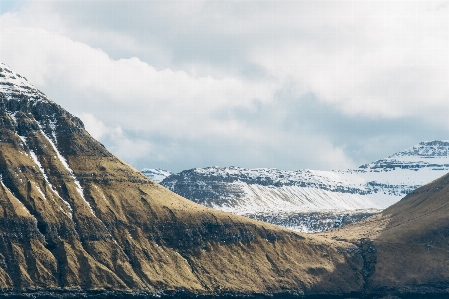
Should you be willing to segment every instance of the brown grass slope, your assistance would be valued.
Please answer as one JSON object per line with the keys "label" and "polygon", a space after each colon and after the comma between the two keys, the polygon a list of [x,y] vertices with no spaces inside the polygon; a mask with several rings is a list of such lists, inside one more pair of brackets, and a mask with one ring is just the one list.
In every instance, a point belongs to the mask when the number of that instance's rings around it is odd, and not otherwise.
{"label": "brown grass slope", "polygon": [[180,197],[148,179],[142,174],[112,155],[85,131],[80,120],[46,99],[34,100],[23,96],[7,97],[0,95],[0,289],[30,290],[37,289],[96,289],[161,291],[166,290],[185,290],[198,293],[234,292],[239,293],[295,292],[316,293],[344,293],[360,289],[363,285],[363,262],[354,245],[314,236],[297,234],[274,226],[206,208]]}
{"label": "brown grass slope", "polygon": [[345,240],[358,244],[365,249],[363,253],[364,265],[365,290],[370,292],[382,290],[395,290],[401,292],[449,292],[449,174],[448,174],[416,190],[408,195],[399,202],[385,210],[381,213],[366,220],[332,232],[324,235],[333,239]]}

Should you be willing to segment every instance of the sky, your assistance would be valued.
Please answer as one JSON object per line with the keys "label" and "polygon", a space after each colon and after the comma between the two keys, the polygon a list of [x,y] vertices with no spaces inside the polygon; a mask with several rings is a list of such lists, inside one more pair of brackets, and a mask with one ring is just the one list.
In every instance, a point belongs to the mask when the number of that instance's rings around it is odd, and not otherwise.
{"label": "sky", "polygon": [[82,119],[88,132],[102,143],[114,154],[136,168],[161,168],[176,172],[196,167],[221,166],[237,166],[249,168],[276,168],[285,170],[312,169],[350,169],[388,156],[425,140],[449,140],[449,1],[300,1],[214,1],[25,1],[2,1],[0,5],[0,60],[25,77],[52,100]]}

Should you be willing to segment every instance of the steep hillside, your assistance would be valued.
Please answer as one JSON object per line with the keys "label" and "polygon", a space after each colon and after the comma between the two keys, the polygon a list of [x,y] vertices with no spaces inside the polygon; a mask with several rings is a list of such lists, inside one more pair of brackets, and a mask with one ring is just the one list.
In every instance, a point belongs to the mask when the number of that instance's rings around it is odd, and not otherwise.
{"label": "steep hillside", "polygon": [[359,289],[362,282],[361,270],[363,265],[354,245],[345,242],[329,241],[317,236],[305,236],[264,223],[210,209],[187,200],[155,183],[111,154],[86,132],[81,121],[50,100],[22,77],[1,63],[0,73],[0,289],[4,291],[63,290],[76,290],[143,291],[153,293],[176,291],[197,294],[312,293],[344,293]]}
{"label": "steep hillside", "polygon": [[367,249],[364,259],[369,269],[364,275],[365,283],[364,289],[369,292],[378,291],[393,290],[403,292],[446,292],[449,288],[449,196],[449,174],[448,174],[412,192],[399,202],[385,210],[381,213],[356,224],[323,234],[328,238],[349,241]]}
{"label": "steep hillside", "polygon": [[246,169],[238,167],[219,167],[197,168],[170,175],[163,179],[161,184],[178,194],[200,204],[217,209],[280,225],[292,229],[305,232],[321,231],[365,218],[393,204],[415,189],[449,172],[449,142],[445,141],[420,142],[421,143],[391,156],[366,165],[362,165],[359,169],[343,171],[321,171],[311,170],[285,171],[274,169]]}

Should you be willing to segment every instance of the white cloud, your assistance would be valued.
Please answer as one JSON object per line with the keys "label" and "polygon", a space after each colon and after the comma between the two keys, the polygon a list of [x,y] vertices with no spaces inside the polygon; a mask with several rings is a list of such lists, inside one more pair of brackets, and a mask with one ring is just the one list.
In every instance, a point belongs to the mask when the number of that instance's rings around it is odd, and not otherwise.
{"label": "white cloud", "polygon": [[123,131],[120,126],[113,128],[109,128],[101,121],[94,117],[91,113],[83,112],[77,115],[83,122],[86,130],[90,133],[92,137],[99,140],[105,138],[112,138],[116,136],[123,137]]}
{"label": "white cloud", "polygon": [[[199,1],[182,3],[173,1],[99,2],[44,2],[36,1],[24,6],[21,12],[1,15],[0,58],[61,105],[82,118],[91,134],[107,145],[113,152],[135,165],[160,161],[177,165],[201,166],[194,163],[217,161],[245,166],[297,168],[344,168],[354,166],[345,146],[351,139],[341,131],[339,141],[324,134],[317,136],[314,127],[329,120],[301,114],[304,119],[300,131],[286,130],[284,123],[296,121],[288,109],[304,109],[299,105],[291,106],[297,99],[310,94],[327,107],[335,108],[348,117],[362,116],[373,119],[390,119],[414,118],[424,124],[435,124],[448,130],[449,94],[449,7],[442,2],[414,1],[272,1],[257,2]],[[295,90],[282,97],[276,95],[287,89]],[[378,136],[369,136],[369,140],[378,140]],[[255,117],[252,122],[244,117]]]}
{"label": "white cloud", "polygon": [[83,112],[77,115],[83,122],[87,131],[96,139],[106,142],[110,145],[109,151],[110,150],[129,163],[134,164],[138,158],[149,156],[153,156],[157,162],[165,159],[164,155],[154,151],[154,147],[151,141],[138,138],[131,139],[125,134],[120,126],[112,127],[108,127],[100,120],[90,113]]}
{"label": "white cloud", "polygon": [[[130,106],[137,108],[136,115],[120,117],[126,122],[128,127],[141,128],[141,120],[146,119],[145,127],[149,126],[158,131],[165,130],[166,122],[179,125],[180,134],[200,135],[208,133],[210,126],[201,125],[202,121],[213,121],[209,115],[214,112],[231,107],[249,107],[255,99],[264,102],[270,102],[274,84],[261,85],[234,78],[194,77],[183,71],[175,71],[168,69],[158,70],[137,58],[113,60],[103,51],[75,41],[57,33],[35,28],[14,26],[10,27],[6,21],[2,19],[1,52],[1,59],[10,63],[18,71],[27,75],[29,80],[42,89],[53,89],[54,85],[63,85],[66,93],[102,95],[103,105]],[[65,105],[63,97],[59,102]],[[183,126],[189,124],[189,128]]]}
{"label": "white cloud", "polygon": [[[47,28],[60,27],[69,36],[101,45],[112,52],[119,47],[116,42],[127,36],[127,41],[120,42],[122,51],[142,54],[149,51],[173,70],[181,69],[190,74],[217,74],[224,78],[236,78],[234,70],[257,67],[260,73],[264,70],[269,79],[257,83],[262,87],[269,81],[279,85],[293,79],[299,94],[314,93],[319,100],[335,106],[346,114],[391,118],[410,116],[447,126],[445,115],[448,111],[449,77],[449,7],[445,1],[394,1],[266,1],[257,3],[249,1],[233,3],[218,1],[196,1],[183,3],[166,1],[134,2],[129,6],[117,1],[112,4],[95,2],[81,5],[52,2],[48,5],[35,4],[31,10],[54,16],[47,18],[27,18],[29,23]],[[111,14],[97,18],[87,18],[105,10],[122,10],[122,14]],[[66,17],[67,21],[62,21],[58,13]],[[427,118],[422,112],[433,115]]]}
{"label": "white cloud", "polygon": [[201,143],[201,139],[216,138],[232,139],[244,130],[238,121],[213,117],[223,111],[237,108],[250,109],[256,99],[260,103],[271,102],[274,85],[268,82],[262,85],[236,78],[229,77],[217,79],[210,76],[204,77],[195,77],[183,71],[174,71],[168,68],[159,70],[136,58],[113,60],[103,51],[73,40],[57,32],[53,32],[40,28],[21,26],[21,14],[9,14],[2,17],[1,52],[1,59],[60,104],[81,117],[92,135],[109,146],[114,153],[131,163],[149,156],[157,161],[171,159],[165,155],[166,146],[155,147],[149,139],[155,134],[174,139],[186,139]]}
{"label": "white cloud", "polygon": [[[292,38],[288,40],[289,47],[281,46],[276,48],[276,56],[272,55],[274,48],[262,49],[255,48],[252,52],[253,62],[260,63],[278,78],[292,78],[297,84],[299,93],[313,92],[321,101],[337,106],[344,112],[350,114],[360,114],[372,117],[380,117],[393,118],[411,116],[430,121],[436,121],[447,127],[446,115],[449,109],[449,55],[449,7],[438,7],[436,2],[376,1],[359,1],[343,2],[335,1],[330,12],[323,8],[317,8],[307,2],[303,9],[306,19],[292,24],[297,31],[314,33],[302,38]],[[281,16],[275,16],[276,21]],[[323,4],[319,0],[317,5]]]}

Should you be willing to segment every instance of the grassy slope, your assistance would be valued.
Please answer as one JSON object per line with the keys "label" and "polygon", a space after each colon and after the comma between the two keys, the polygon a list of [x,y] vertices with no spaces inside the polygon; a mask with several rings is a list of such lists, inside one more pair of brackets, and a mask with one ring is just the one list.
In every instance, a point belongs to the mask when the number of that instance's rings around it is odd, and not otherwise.
{"label": "grassy slope", "polygon": [[405,291],[445,291],[449,286],[449,175],[446,175],[416,190],[397,203],[381,213],[366,220],[326,234],[321,234],[333,239],[343,239],[359,244],[361,238],[371,238],[373,254],[368,258],[372,271],[367,274],[365,288],[369,290],[394,289]]}

